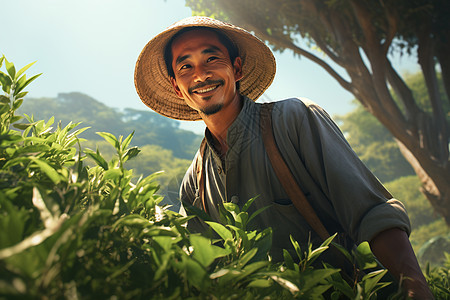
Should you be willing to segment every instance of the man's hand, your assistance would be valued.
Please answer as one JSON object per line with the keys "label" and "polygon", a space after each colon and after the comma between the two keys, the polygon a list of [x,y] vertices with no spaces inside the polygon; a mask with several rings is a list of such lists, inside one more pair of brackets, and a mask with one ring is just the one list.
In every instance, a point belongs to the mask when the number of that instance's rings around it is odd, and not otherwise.
{"label": "man's hand", "polygon": [[384,267],[386,267],[396,279],[404,278],[402,286],[408,296],[414,299],[434,299],[432,294],[422,273],[410,243],[407,235],[404,231],[397,228],[394,228],[383,231],[370,241],[371,250]]}

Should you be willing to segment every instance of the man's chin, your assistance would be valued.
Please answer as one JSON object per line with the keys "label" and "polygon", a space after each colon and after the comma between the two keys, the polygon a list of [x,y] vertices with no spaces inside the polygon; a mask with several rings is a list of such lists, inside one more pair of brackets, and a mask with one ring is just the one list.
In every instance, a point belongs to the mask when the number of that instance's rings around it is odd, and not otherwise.
{"label": "man's chin", "polygon": [[218,112],[222,109],[223,105],[224,104],[216,104],[202,109],[200,110],[204,115],[209,116],[214,114]]}

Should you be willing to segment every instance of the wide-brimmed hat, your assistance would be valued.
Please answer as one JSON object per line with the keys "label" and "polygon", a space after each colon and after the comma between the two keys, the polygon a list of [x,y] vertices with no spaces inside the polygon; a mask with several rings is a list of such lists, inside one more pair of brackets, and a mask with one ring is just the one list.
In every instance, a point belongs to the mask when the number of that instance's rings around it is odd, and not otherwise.
{"label": "wide-brimmed hat", "polygon": [[207,27],[219,30],[225,34],[235,45],[242,60],[243,70],[243,77],[240,81],[240,93],[255,101],[269,87],[273,80],[276,68],[275,59],[270,49],[259,39],[247,31],[231,24],[205,17],[190,17],[175,23],[149,41],[140,54],[136,64],[134,80],[137,92],[144,104],[162,115],[179,120],[200,120],[201,118],[197,111],[189,107],[182,98],[177,96],[170,81],[164,58],[164,51],[167,44],[174,34],[185,27]]}

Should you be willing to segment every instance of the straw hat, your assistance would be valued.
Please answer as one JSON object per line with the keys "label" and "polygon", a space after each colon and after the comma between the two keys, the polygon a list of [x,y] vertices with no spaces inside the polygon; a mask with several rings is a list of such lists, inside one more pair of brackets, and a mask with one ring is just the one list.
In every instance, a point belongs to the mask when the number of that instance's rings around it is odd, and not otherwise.
{"label": "straw hat", "polygon": [[140,54],[135,67],[135,84],[137,92],[143,103],[155,111],[170,118],[181,120],[200,120],[201,118],[197,111],[189,107],[182,98],[177,96],[170,81],[164,58],[164,50],[170,38],[182,28],[199,26],[220,29],[236,45],[243,64],[243,78],[240,82],[240,93],[255,101],[269,87],[273,80],[276,68],[275,59],[270,49],[259,39],[245,30],[236,26],[206,17],[190,17],[175,23],[149,41]]}

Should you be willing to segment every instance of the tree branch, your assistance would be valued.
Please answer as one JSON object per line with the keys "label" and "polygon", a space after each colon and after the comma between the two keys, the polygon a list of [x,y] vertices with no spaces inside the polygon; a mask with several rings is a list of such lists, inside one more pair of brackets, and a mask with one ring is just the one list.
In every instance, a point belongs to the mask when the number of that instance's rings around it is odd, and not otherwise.
{"label": "tree branch", "polygon": [[350,92],[354,91],[351,86],[351,83],[347,81],[341,76],[326,62],[315,55],[294,44],[292,41],[284,40],[264,34],[258,33],[259,36],[264,36],[263,38],[269,41],[270,43],[278,45],[283,45],[283,47],[291,49],[294,53],[305,57],[316,63],[322,67],[326,71],[335,79],[336,79],[341,86],[345,89]]}
{"label": "tree branch", "polygon": [[402,103],[405,110],[406,120],[410,125],[413,125],[417,119],[417,115],[422,111],[417,105],[414,99],[412,92],[393,67],[389,60],[387,66],[387,76],[388,80],[394,91],[399,98]]}
{"label": "tree branch", "polygon": [[438,160],[444,163],[448,163],[449,150],[448,147],[448,132],[446,120],[441,98],[439,92],[434,60],[434,45],[429,31],[429,27],[426,23],[419,35],[418,46],[418,56],[427,87],[430,101],[433,113],[433,119],[430,119],[430,125],[438,134],[431,135],[426,137],[428,142],[427,145]]}

